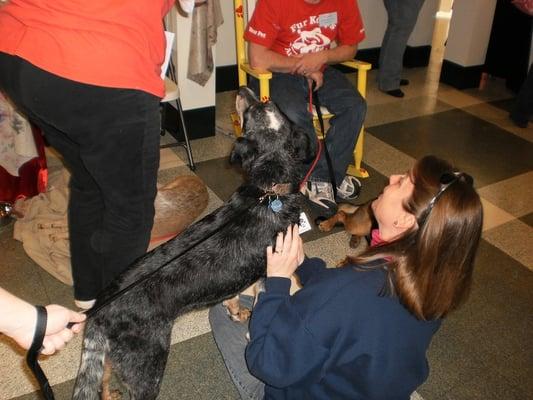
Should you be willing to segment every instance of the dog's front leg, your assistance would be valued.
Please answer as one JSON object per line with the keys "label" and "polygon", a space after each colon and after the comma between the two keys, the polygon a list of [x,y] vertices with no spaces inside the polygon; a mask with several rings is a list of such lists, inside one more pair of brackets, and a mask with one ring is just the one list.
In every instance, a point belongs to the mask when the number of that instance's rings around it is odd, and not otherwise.
{"label": "dog's front leg", "polygon": [[339,223],[343,225],[344,225],[346,220],[348,216],[344,211],[340,210],[334,215],[330,218],[322,222],[318,225],[320,231],[327,232],[331,231],[334,227],[335,225]]}
{"label": "dog's front leg", "polygon": [[230,299],[224,301],[223,304],[226,307],[228,314],[233,321],[239,322],[243,322],[249,319],[251,314],[251,310],[245,308],[241,308],[239,299],[239,295],[238,295]]}

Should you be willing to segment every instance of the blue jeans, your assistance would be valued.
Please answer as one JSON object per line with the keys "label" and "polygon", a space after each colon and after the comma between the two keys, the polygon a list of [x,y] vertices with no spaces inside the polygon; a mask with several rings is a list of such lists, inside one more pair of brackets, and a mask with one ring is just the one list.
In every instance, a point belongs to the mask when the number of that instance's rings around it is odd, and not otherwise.
{"label": "blue jeans", "polygon": [[91,300],[137,258],[145,253],[149,243],[154,215],[154,202],[157,191],[157,174],[159,163],[160,118],[159,107],[160,99],[153,95],[139,90],[107,88],[75,82],[55,75],[38,68],[18,57],[0,53],[0,90],[4,91],[23,113],[41,128],[47,141],[61,154],[71,174],[68,219],[72,271],[74,284],[74,295],[77,300]]}
{"label": "blue jeans", "polygon": [[[348,166],[353,160],[353,153],[366,112],[366,102],[356,89],[348,80],[343,73],[332,67],[327,67],[324,72],[324,84],[318,91],[318,95],[321,105],[326,107],[334,116],[330,121],[330,127],[327,133],[326,142],[332,162],[332,166],[337,186],[341,183],[345,176]],[[311,143],[316,144],[316,135],[312,120],[312,115],[309,111],[308,106],[309,93],[307,79],[301,76],[284,73],[274,73],[270,83],[270,96],[284,114],[295,124],[303,128],[309,136]],[[312,181],[330,181],[326,158],[323,152],[311,176]],[[255,78],[251,78],[250,87],[258,93],[258,83]]]}
{"label": "blue jeans", "polygon": [[[232,321],[229,317],[224,306],[218,304],[210,309],[209,314],[209,320],[215,341],[220,351],[227,369],[232,380],[240,395],[243,400],[256,400],[263,399],[264,395],[264,383],[252,376],[248,370],[245,359],[245,349],[248,343],[246,336],[248,329],[248,323],[243,323]],[[253,302],[253,297],[240,295],[240,301],[241,305],[251,310]]]}
{"label": "blue jeans", "polygon": [[408,40],[416,24],[419,12],[425,0],[383,0],[388,16],[388,25],[381,46],[379,60],[379,67],[377,80],[379,89],[383,91],[397,90],[400,86],[400,82],[403,65],[403,58]]}

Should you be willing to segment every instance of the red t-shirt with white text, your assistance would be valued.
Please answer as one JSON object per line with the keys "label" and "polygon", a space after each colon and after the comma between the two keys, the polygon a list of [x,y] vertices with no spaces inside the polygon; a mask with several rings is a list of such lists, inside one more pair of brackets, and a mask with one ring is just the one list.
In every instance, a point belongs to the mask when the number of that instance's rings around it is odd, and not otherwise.
{"label": "red t-shirt with white text", "polygon": [[336,41],[338,45],[355,45],[364,39],[365,33],[359,9],[356,0],[323,0],[316,4],[310,4],[302,0],[259,0],[244,35],[245,39],[265,47],[282,55],[290,56],[321,51],[330,48],[331,42]]}

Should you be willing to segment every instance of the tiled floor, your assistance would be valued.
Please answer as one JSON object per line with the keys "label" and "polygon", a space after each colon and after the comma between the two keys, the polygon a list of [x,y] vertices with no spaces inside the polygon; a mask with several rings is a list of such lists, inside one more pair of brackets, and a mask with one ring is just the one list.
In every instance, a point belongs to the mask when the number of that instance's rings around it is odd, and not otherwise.
{"label": "tiled floor", "polygon": [[[533,324],[533,125],[528,129],[516,128],[507,118],[512,96],[499,80],[492,80],[485,90],[458,91],[445,85],[430,89],[426,83],[426,68],[406,70],[410,82],[404,99],[396,99],[377,92],[373,83],[374,73],[370,73],[364,162],[371,175],[364,183],[360,202],[377,195],[391,173],[406,170],[416,158],[429,153],[448,159],[475,177],[475,185],[483,199],[486,220],[475,272],[475,282],[469,302],[459,311],[451,315],[434,338],[428,354],[431,371],[429,379],[417,392],[416,398],[428,400],[482,400],[533,399],[533,347],[531,337]],[[161,392],[160,399],[238,399],[210,334],[205,310],[183,316],[176,323],[172,339],[173,345]],[[209,189],[210,202],[206,213],[219,206],[240,183],[240,176],[228,166],[227,158],[233,142],[229,113],[233,105],[233,93],[228,92],[217,95],[217,136],[193,141],[192,147],[199,168],[194,172],[205,181]],[[12,239],[12,225],[0,229],[0,285],[35,303],[55,302],[73,307],[71,289],[51,277],[26,256],[21,244]],[[35,387],[23,365],[21,352],[3,336],[0,340],[0,399],[38,399]],[[69,398],[79,361],[80,338],[76,338],[66,349],[42,362],[59,400]],[[347,235],[338,228],[326,236],[315,229],[304,235],[306,253],[321,257],[334,264],[349,251]],[[179,148],[162,150],[160,180],[163,184],[176,175],[191,173],[185,165],[185,152]],[[51,171],[62,166],[53,153],[49,152]]]}

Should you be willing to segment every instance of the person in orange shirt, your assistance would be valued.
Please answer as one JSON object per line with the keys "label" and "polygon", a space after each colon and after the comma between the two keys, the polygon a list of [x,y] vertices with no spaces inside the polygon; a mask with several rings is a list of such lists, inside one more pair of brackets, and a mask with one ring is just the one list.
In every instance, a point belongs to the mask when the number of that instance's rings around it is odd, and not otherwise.
{"label": "person in orange shirt", "polygon": [[[157,174],[159,163],[160,99],[164,94],[164,83],[160,75],[165,49],[165,39],[162,19],[173,4],[173,0],[102,0],[95,2],[80,0],[11,0],[0,8],[0,88],[23,113],[43,131],[46,141],[60,153],[71,174],[68,216],[75,300],[78,307],[88,310],[101,290],[133,261],[147,250],[153,221]],[[183,8],[190,12],[195,0],[180,0]]]}

